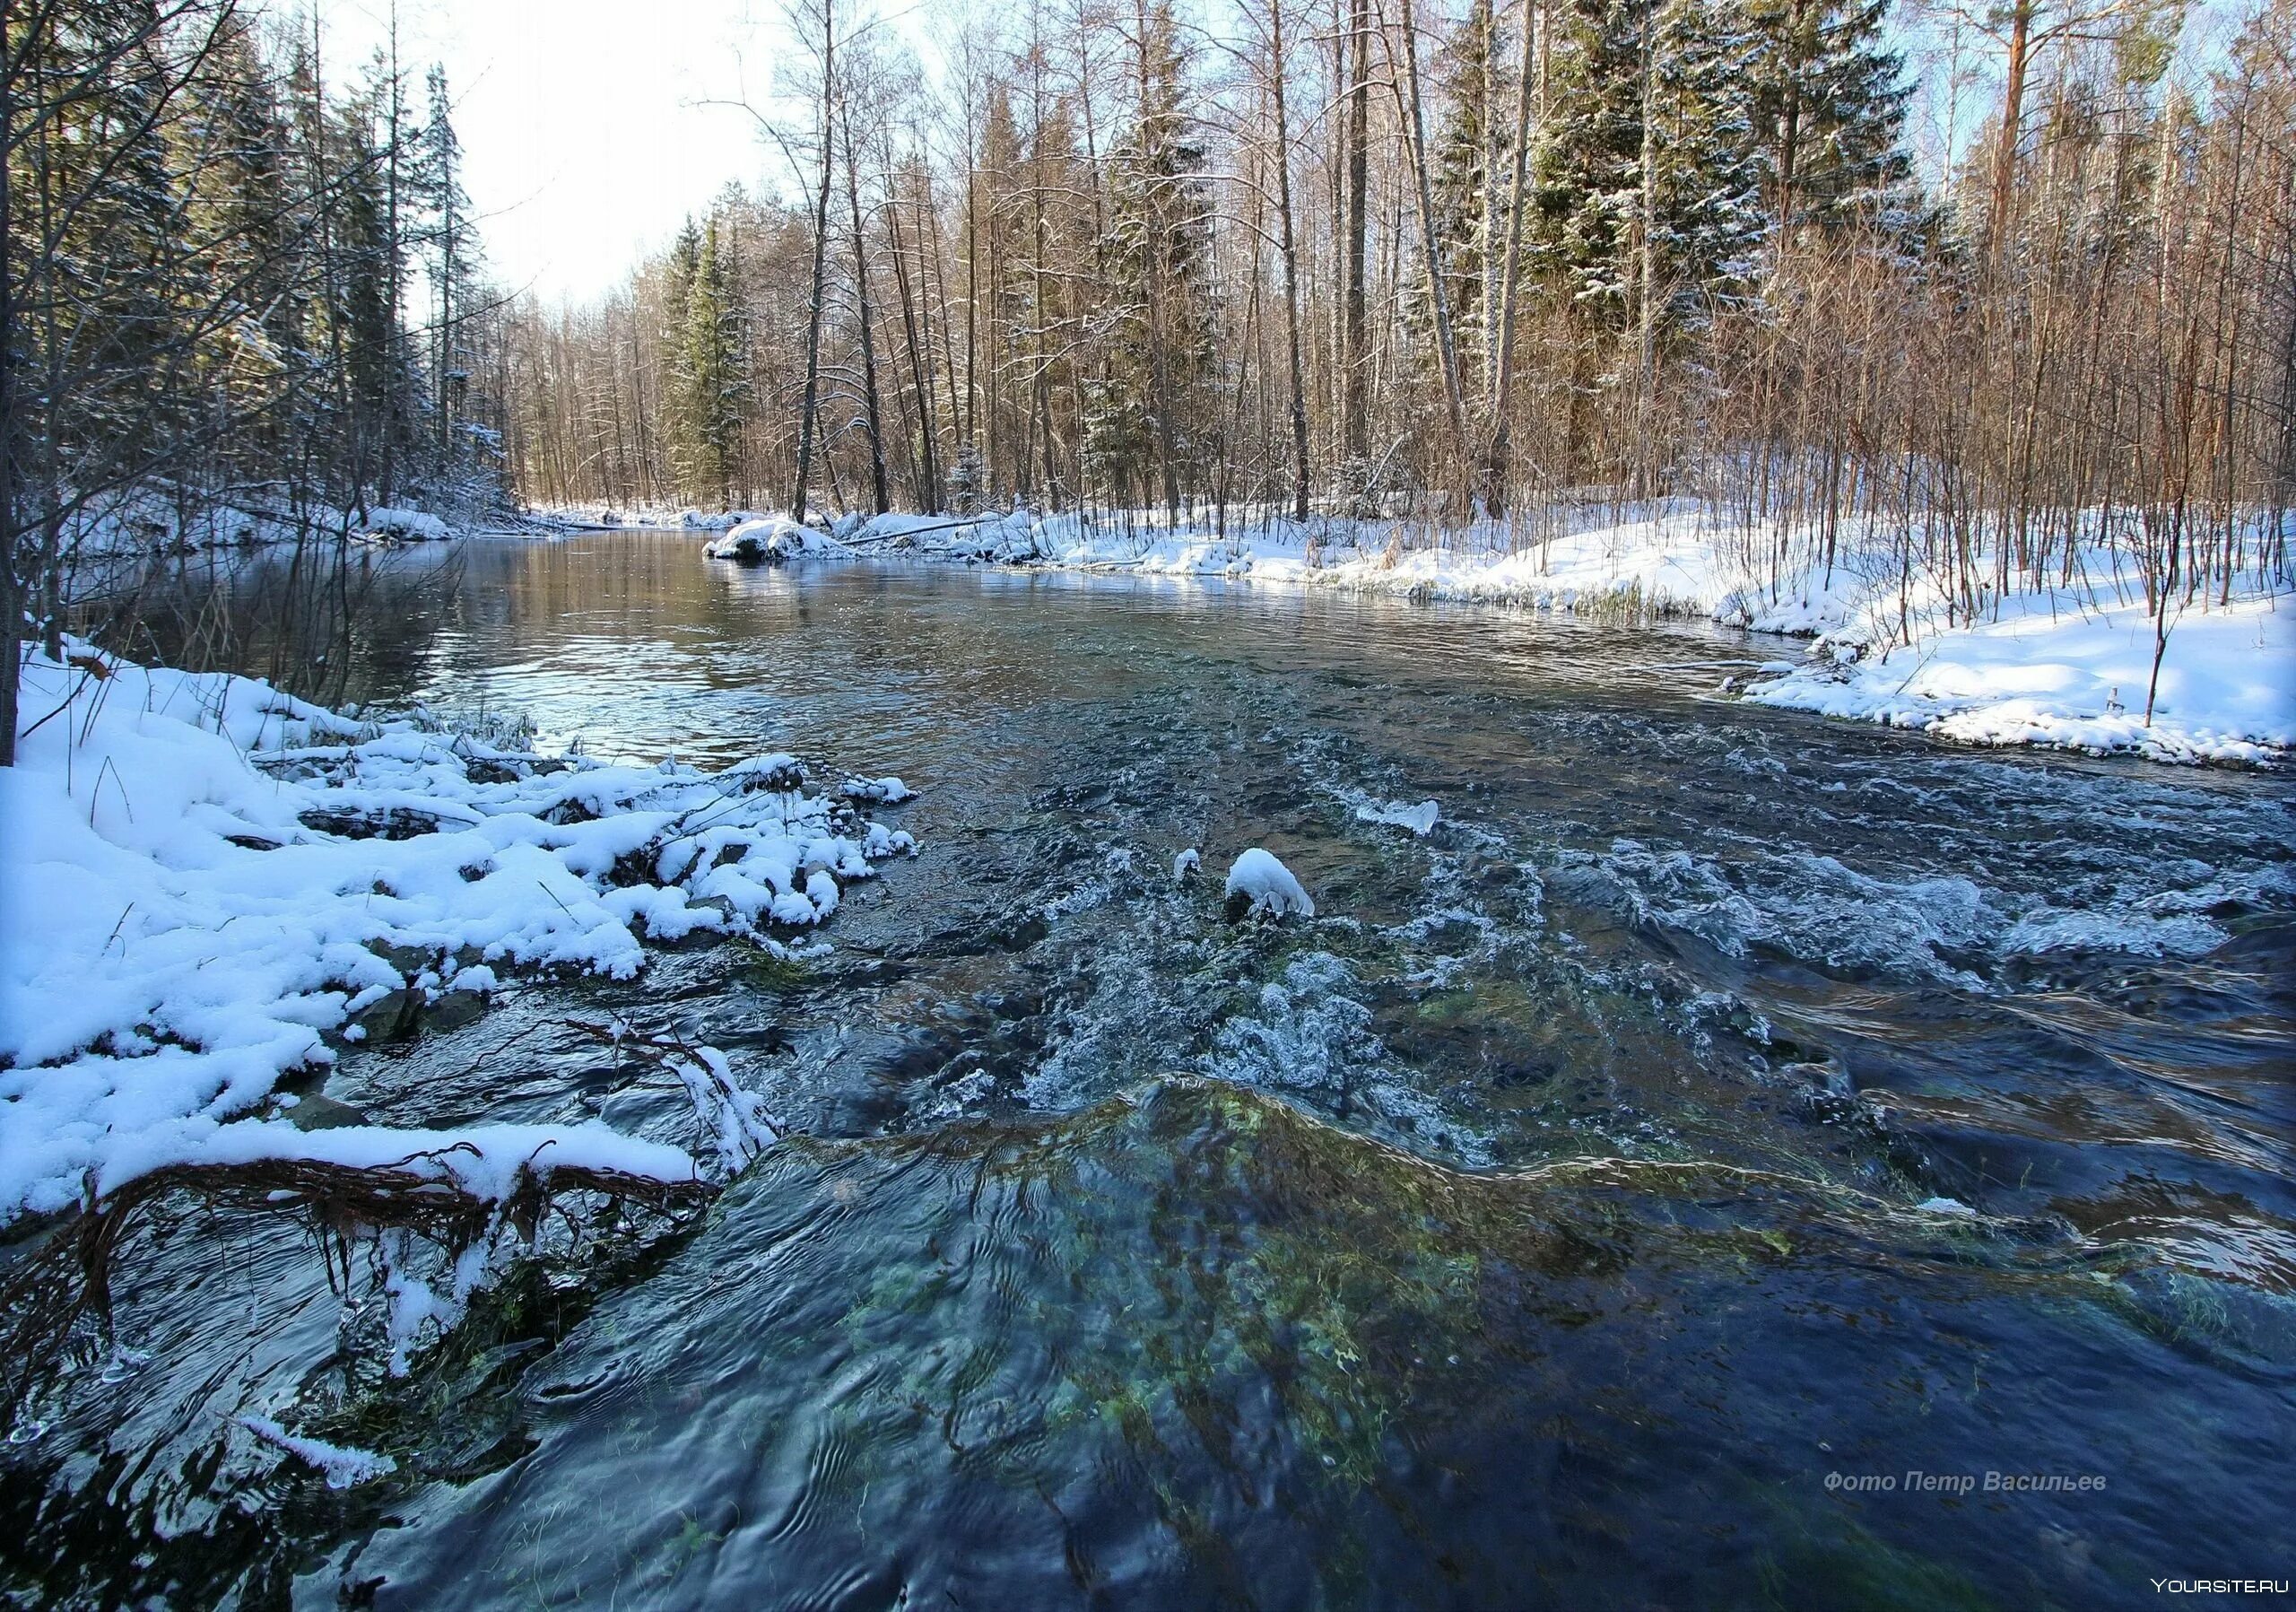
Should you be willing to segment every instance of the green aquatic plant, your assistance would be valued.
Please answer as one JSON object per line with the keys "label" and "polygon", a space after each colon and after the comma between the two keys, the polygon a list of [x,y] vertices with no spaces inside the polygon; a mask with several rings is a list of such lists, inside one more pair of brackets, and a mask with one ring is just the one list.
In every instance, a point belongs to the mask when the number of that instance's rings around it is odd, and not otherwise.
{"label": "green aquatic plant", "polygon": [[780,946],[769,946],[746,938],[735,937],[726,942],[735,959],[735,972],[745,983],[759,990],[776,993],[802,989],[815,981],[816,971],[813,963]]}

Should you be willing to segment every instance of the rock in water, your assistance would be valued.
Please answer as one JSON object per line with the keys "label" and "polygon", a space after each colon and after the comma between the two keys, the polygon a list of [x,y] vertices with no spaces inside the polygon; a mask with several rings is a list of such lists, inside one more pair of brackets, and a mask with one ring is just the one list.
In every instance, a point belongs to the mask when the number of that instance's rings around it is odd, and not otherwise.
{"label": "rock in water", "polygon": [[783,516],[743,521],[704,546],[705,556],[748,564],[777,565],[826,548],[820,534]]}
{"label": "rock in water", "polygon": [[1231,866],[1225,883],[1225,910],[1231,921],[1239,921],[1255,911],[1279,917],[1294,914],[1302,917],[1313,917],[1314,904],[1298,880],[1280,860],[1263,848],[1250,848],[1240,854]]}
{"label": "rock in water", "polygon": [[859,803],[893,805],[904,803],[914,797],[916,793],[899,776],[888,776],[873,779],[858,777],[847,778],[839,787],[839,793],[848,800]]}

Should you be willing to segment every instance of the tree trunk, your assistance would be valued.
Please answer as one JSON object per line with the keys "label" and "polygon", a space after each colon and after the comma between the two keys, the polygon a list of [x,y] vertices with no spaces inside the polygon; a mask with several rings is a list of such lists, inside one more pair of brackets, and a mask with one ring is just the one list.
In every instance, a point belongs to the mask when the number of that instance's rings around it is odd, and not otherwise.
{"label": "tree trunk", "polygon": [[823,72],[820,169],[813,216],[813,233],[804,381],[800,407],[798,451],[789,514],[792,520],[802,525],[806,518],[808,488],[813,449],[820,362],[820,343],[824,301],[826,223],[831,181],[831,110],[834,91],[833,63],[833,0],[823,0]]}
{"label": "tree trunk", "polygon": [[2000,262],[2005,243],[2022,127],[2022,101],[2028,72],[2031,30],[2037,0],[2013,0],[2003,105],[1995,157],[1987,244],[1988,258],[1996,265]]}
{"label": "tree trunk", "polygon": [[[907,356],[918,413],[921,455],[919,503],[925,513],[939,513],[940,506],[935,411],[931,378],[929,307],[925,303],[920,266],[920,283],[912,296],[899,219],[899,194],[889,162],[885,176],[887,191],[886,217],[893,266],[900,295]],[[925,325],[920,335],[919,316],[925,315]]]}
{"label": "tree trunk", "polygon": [[1276,142],[1275,156],[1288,343],[1291,431],[1293,457],[1293,519],[1304,522],[1309,517],[1310,474],[1292,189],[1286,87],[1286,51],[1282,0],[1270,0],[1273,54],[1272,78]]}
{"label": "tree trunk", "polygon": [[874,341],[866,247],[857,189],[857,166],[850,123],[850,108],[845,108],[843,118],[848,192],[851,223],[860,339],[864,366],[865,422],[870,452],[874,513],[883,516],[890,508]]}
{"label": "tree trunk", "polygon": [[1468,431],[1452,320],[1448,306],[1426,149],[1422,88],[1416,44],[1416,24],[1412,0],[1402,0],[1402,24],[1409,105],[1409,144],[1417,192],[1431,303],[1437,331],[1439,362],[1457,462],[1464,468],[1468,459]]}
{"label": "tree trunk", "polygon": [[1497,323],[1495,354],[1486,388],[1485,407],[1489,443],[1484,471],[1486,505],[1494,517],[1503,512],[1507,503],[1511,445],[1509,396],[1520,270],[1520,248],[1528,187],[1528,152],[1536,39],[1544,23],[1543,13],[1525,5],[1515,124],[1513,162]]}
{"label": "tree trunk", "polygon": [[1342,378],[1341,397],[1344,450],[1350,459],[1360,463],[1368,457],[1366,346],[1367,304],[1366,285],[1369,187],[1370,0],[1352,0],[1352,70],[1347,88],[1346,135],[1345,261],[1341,353]]}
{"label": "tree trunk", "polygon": [[[19,714],[22,614],[19,592],[20,539],[18,451],[21,424],[15,393],[17,340],[16,259],[18,251],[13,181],[16,129],[15,77],[0,63],[0,766],[14,765]],[[13,41],[15,22],[13,0],[0,0],[0,42]],[[28,54],[37,41],[27,41]]]}
{"label": "tree trunk", "polygon": [[1648,457],[1657,376],[1657,162],[1658,152],[1657,109],[1657,14],[1654,10],[1645,21],[1642,56],[1640,155],[1639,181],[1637,272],[1638,365],[1637,428],[1635,432],[1636,481],[1638,492],[1647,496],[1650,487]]}

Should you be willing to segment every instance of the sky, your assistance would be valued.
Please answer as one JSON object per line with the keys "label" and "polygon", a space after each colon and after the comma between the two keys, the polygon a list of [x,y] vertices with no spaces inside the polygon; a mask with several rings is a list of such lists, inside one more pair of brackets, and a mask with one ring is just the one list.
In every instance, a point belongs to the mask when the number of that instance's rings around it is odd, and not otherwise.
{"label": "sky", "polygon": [[[478,210],[490,266],[499,283],[550,300],[587,300],[620,284],[638,257],[662,246],[729,180],[756,185],[778,169],[745,112],[707,102],[744,97],[762,106],[771,92],[775,32],[770,0],[397,0],[400,53],[419,99],[422,74],[433,60],[444,63],[466,164],[465,187]],[[318,0],[331,78],[346,82],[387,33],[391,0]]]}

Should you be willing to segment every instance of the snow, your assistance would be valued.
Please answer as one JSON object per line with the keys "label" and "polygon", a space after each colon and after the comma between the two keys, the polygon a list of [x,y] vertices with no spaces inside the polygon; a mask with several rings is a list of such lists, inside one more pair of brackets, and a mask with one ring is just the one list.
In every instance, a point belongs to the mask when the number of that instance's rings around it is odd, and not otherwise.
{"label": "snow", "polygon": [[1948,1197],[1931,1197],[1915,1207],[1920,1211],[1956,1218],[1977,1218],[1977,1210],[1957,1199]]}
{"label": "snow", "polygon": [[701,1047],[676,1052],[665,1060],[667,1067],[679,1077],[716,1147],[718,1169],[728,1176],[737,1172],[779,1137],[779,1128],[767,1113],[761,1097],[735,1082],[727,1057],[717,1048]]}
{"label": "snow", "polygon": [[1439,816],[1439,804],[1431,798],[1413,805],[1401,802],[1366,802],[1354,806],[1354,815],[1361,821],[1405,828],[1414,835],[1422,838],[1431,832]]}
{"label": "snow", "polygon": [[414,1183],[436,1181],[486,1204],[500,1205],[513,1197],[524,1174],[544,1183],[560,1170],[584,1170],[673,1184],[700,1179],[694,1160],[681,1148],[622,1135],[595,1120],[570,1125],[481,1125],[442,1130],[354,1125],[305,1131],[282,1121],[242,1120],[217,1125],[148,1128],[116,1144],[92,1182],[100,1196],[152,1170],[173,1166],[237,1165],[272,1162],[326,1164],[361,1170],[393,1170]]}
{"label": "snow", "polygon": [[1231,906],[1281,917],[1292,914],[1313,918],[1315,906],[1298,879],[1278,858],[1265,850],[1255,847],[1246,850],[1236,858],[1225,880],[1224,895]]}
{"label": "snow", "polygon": [[1867,653],[1872,638],[1850,627],[1822,638],[1807,662],[1747,692],[1749,701],[1926,731],[1956,742],[1983,745],[2029,745],[2099,753],[2130,752],[2158,761],[2269,763],[2296,742],[2296,598],[2241,599],[2173,621],[2150,725],[2144,712],[2154,649],[2154,623],[2141,601],[2096,609],[2073,600],[2013,600],[1996,619],[1932,632],[1914,643]]}
{"label": "snow", "polygon": [[741,562],[776,564],[802,557],[843,553],[846,546],[818,529],[779,516],[743,520],[704,546],[707,557]]}
{"label": "snow", "polygon": [[705,511],[696,508],[657,504],[614,505],[593,503],[528,506],[528,515],[535,519],[587,528],[669,528],[724,533],[747,522],[773,519],[773,516],[752,510]]}
{"label": "snow", "polygon": [[65,551],[82,569],[111,562],[133,562],[152,553],[174,554],[340,536],[383,542],[443,541],[463,535],[462,527],[429,511],[402,507],[372,507],[364,513],[320,506],[285,510],[197,499],[179,501],[166,484],[142,485],[91,501],[67,519],[61,537]]}
{"label": "snow", "polygon": [[321,1472],[329,1489],[345,1489],[397,1470],[396,1461],[389,1456],[291,1434],[276,1420],[255,1416],[242,1416],[238,1423],[265,1442],[277,1447]]}
{"label": "snow", "polygon": [[1176,883],[1184,882],[1201,867],[1201,853],[1196,848],[1188,847],[1175,854],[1170,866],[1171,879]]}
{"label": "snow", "polygon": [[[457,990],[485,994],[514,969],[631,978],[645,965],[644,940],[729,932],[761,937],[815,926],[839,904],[841,886],[915,841],[802,787],[803,771],[790,756],[759,757],[712,775],[675,762],[648,768],[543,755],[414,718],[366,723],[294,700],[257,680],[139,667],[73,642],[63,663],[26,652],[19,764],[0,779],[0,1221],[80,1203],[88,1185],[109,1187],[160,1164],[239,1157],[248,1147],[352,1147],[356,1132],[300,1133],[247,1121],[289,1072],[327,1067],[373,1013],[393,1020]],[[370,1144],[401,1156],[419,1144],[388,1133]],[[691,1164],[659,1157],[632,1168],[691,1174]]]}
{"label": "snow", "polygon": [[353,522],[366,536],[400,542],[446,541],[457,535],[445,520],[427,512],[405,508],[374,508],[368,510],[364,523]]}
{"label": "snow", "polygon": [[898,776],[887,776],[876,779],[849,778],[840,783],[839,793],[848,800],[877,804],[900,804],[914,798],[916,792]]}

